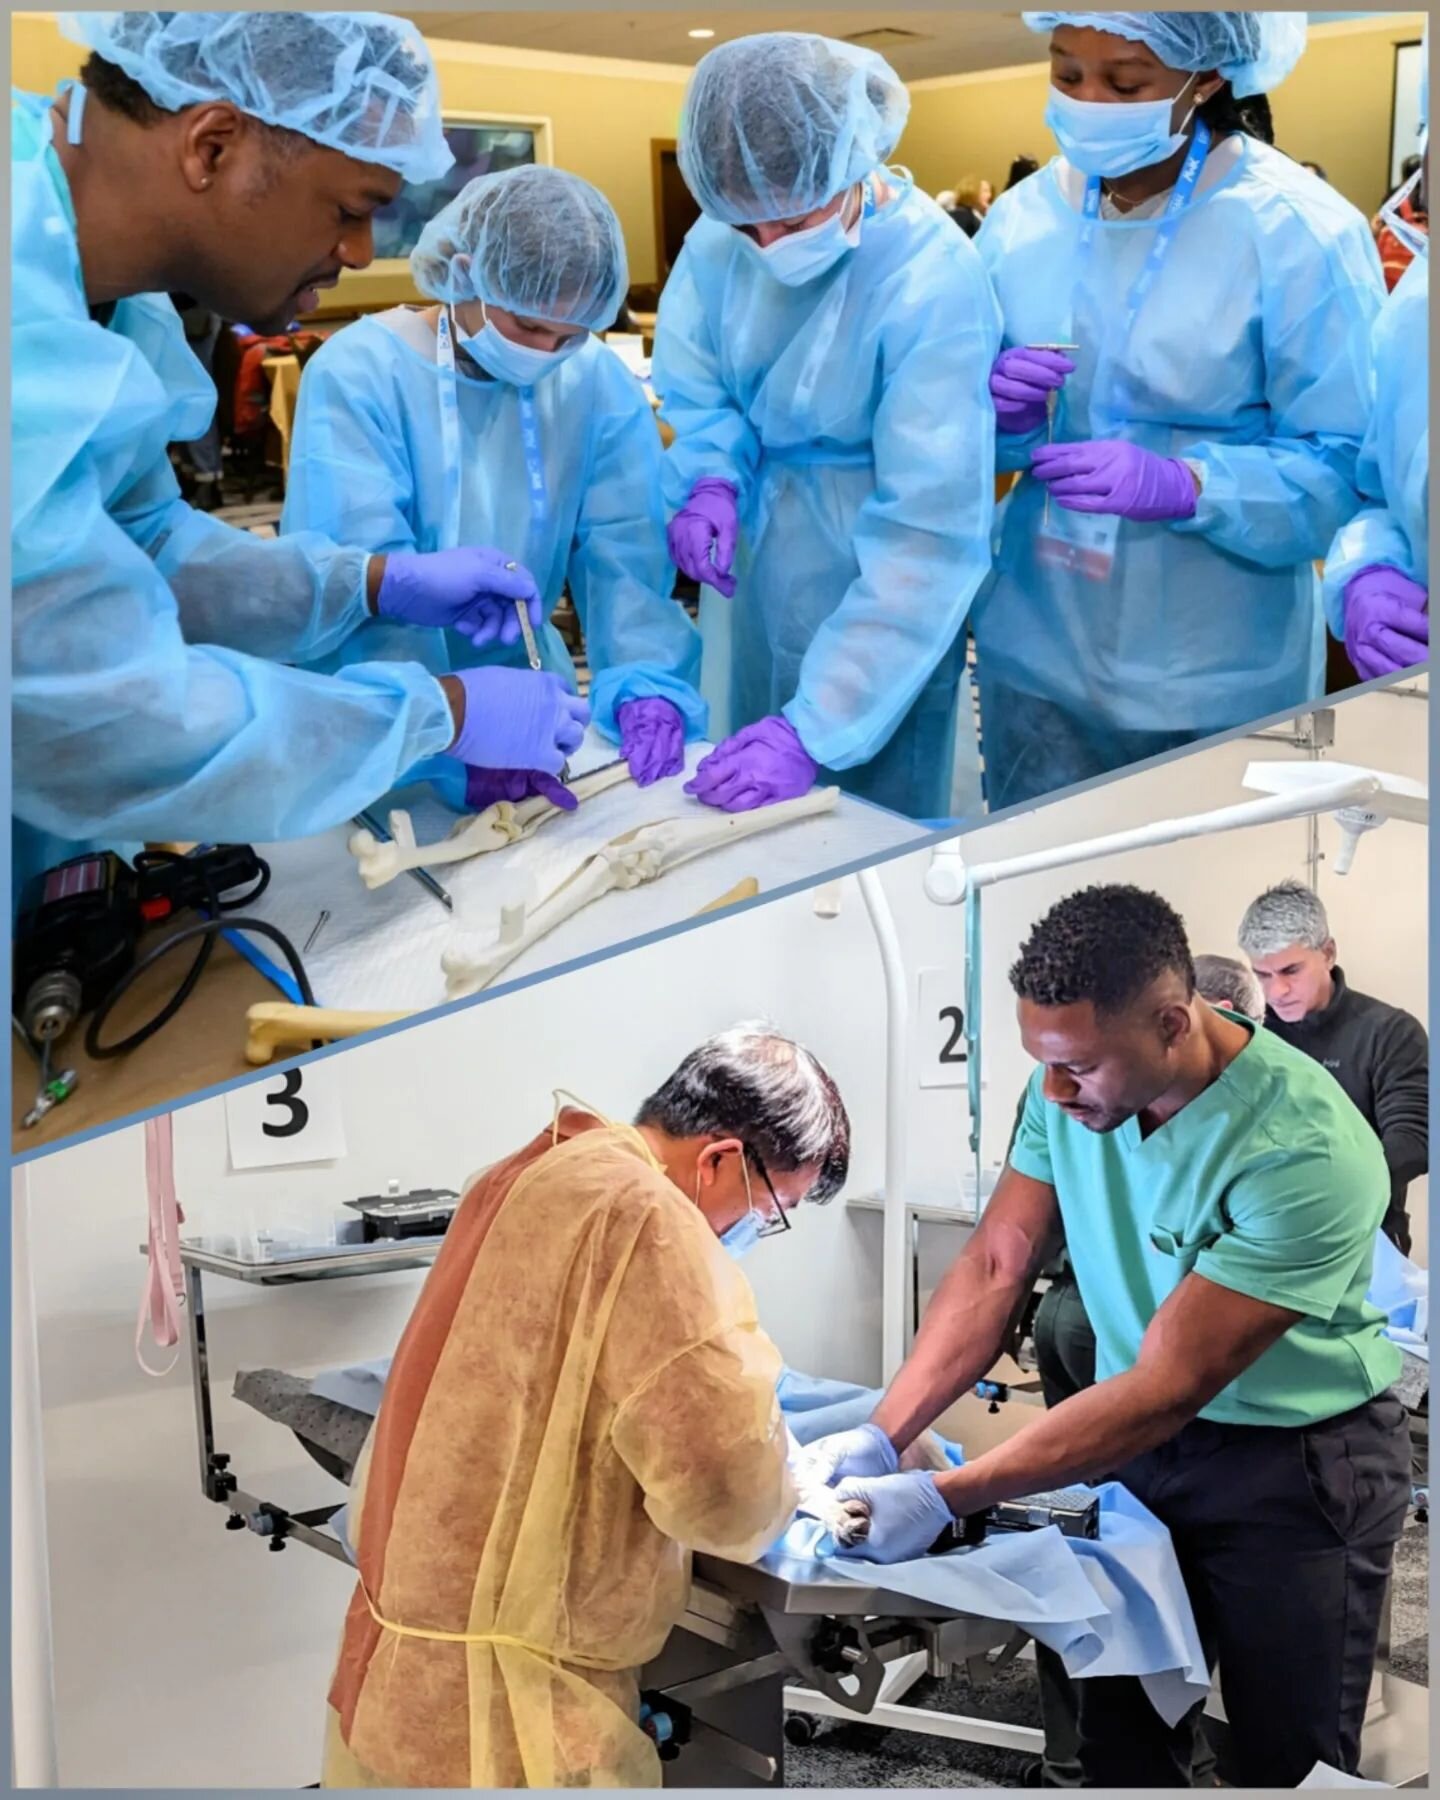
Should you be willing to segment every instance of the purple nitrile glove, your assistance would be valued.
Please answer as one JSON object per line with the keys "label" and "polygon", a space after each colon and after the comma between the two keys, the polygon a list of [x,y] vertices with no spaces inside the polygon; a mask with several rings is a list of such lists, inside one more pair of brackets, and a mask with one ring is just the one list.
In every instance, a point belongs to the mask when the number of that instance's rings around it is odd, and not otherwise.
{"label": "purple nitrile glove", "polygon": [[1055,502],[1070,511],[1116,515],[1137,521],[1153,522],[1190,519],[1196,512],[1197,492],[1194,477],[1184,463],[1122,440],[1092,440],[1038,446],[1031,454],[1031,472],[1045,485]]}
{"label": "purple nitrile glove", "polygon": [[742,812],[805,795],[814,785],[820,766],[810,757],[794,728],[781,716],[771,716],[745,727],[722,743],[702,761],[684,791],[705,804],[731,812]]}
{"label": "purple nitrile glove", "polygon": [[1075,365],[1064,353],[1018,346],[1001,352],[992,368],[989,384],[999,430],[1010,435],[1026,435],[1045,426],[1047,415],[1047,397],[1062,387],[1067,376],[1075,371]]}
{"label": "purple nitrile glove", "polygon": [[555,674],[495,666],[457,671],[444,679],[461,684],[465,699],[463,715],[450,755],[475,768],[534,771],[558,776],[569,756],[580,747],[590,715],[589,706],[568,690]]}
{"label": "purple nitrile glove", "polygon": [[935,1475],[930,1471],[916,1470],[888,1476],[846,1479],[834,1490],[837,1500],[863,1500],[870,1509],[869,1537],[847,1549],[837,1546],[837,1554],[891,1564],[925,1556],[944,1531],[954,1523],[954,1516],[937,1488]]}
{"label": "purple nitrile glove", "polygon": [[686,504],[669,523],[667,535],[670,556],[678,569],[697,583],[708,583],[727,598],[734,596],[735,584],[731,571],[738,538],[738,515],[736,490],[730,482],[708,476],[694,483]]}
{"label": "purple nitrile glove", "polygon": [[1414,666],[1428,659],[1428,590],[1391,565],[1379,564],[1366,567],[1349,580],[1344,590],[1345,648],[1356,673],[1366,680]]}
{"label": "purple nitrile glove", "polygon": [[680,773],[684,766],[684,721],[678,709],[666,699],[650,696],[623,702],[617,709],[621,751],[637,784],[643,788],[660,779]]}
{"label": "purple nitrile glove", "polygon": [[501,801],[516,802],[531,797],[542,797],[563,811],[575,811],[579,804],[577,796],[560,781],[538,770],[491,769],[469,766],[466,770],[466,807],[478,813]]}
{"label": "purple nitrile glove", "polygon": [[464,546],[427,553],[399,552],[387,554],[376,602],[377,614],[411,625],[451,627],[480,648],[495,641],[513,645],[521,635],[516,603],[524,603],[533,628],[538,629],[544,622],[544,604],[531,572],[499,549],[475,546]]}

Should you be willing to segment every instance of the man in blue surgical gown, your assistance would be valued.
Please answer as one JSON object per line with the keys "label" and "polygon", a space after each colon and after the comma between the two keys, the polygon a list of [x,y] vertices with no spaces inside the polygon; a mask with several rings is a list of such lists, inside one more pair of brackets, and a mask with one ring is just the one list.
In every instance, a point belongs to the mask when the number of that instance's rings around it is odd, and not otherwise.
{"label": "man in blue surgical gown", "polygon": [[539,608],[532,584],[492,549],[380,558],[314,536],[267,543],[184,505],[166,447],[202,435],[213,413],[216,392],[189,349],[168,292],[183,292],[207,309],[272,331],[318,303],[317,289],[371,259],[370,215],[408,179],[429,179],[448,167],[434,68],[414,27],[373,13],[62,14],[61,29],[92,52],[81,79],[53,99],[12,97],[13,293],[13,751],[18,877],[95,841],[276,839],[334,826],[382,795],[417,758],[449,750],[468,766],[537,762],[556,774],[582,735],[585,709],[556,679],[501,669],[466,671],[442,684],[420,664],[361,665],[329,679],[282,666],[322,652],[375,613],[418,628],[446,624],[472,635],[518,630],[515,602]]}

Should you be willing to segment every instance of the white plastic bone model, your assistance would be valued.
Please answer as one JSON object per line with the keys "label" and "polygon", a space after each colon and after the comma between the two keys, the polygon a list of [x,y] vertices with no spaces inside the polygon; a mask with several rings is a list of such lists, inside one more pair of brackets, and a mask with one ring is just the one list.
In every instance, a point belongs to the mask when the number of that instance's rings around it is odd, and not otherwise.
{"label": "white plastic bone model", "polygon": [[479,992],[540,939],[609,891],[639,887],[704,854],[763,831],[833,810],[840,792],[837,788],[818,789],[803,797],[746,813],[729,815],[698,809],[696,816],[666,819],[631,830],[602,846],[531,911],[517,920],[518,908],[508,910],[497,940],[472,957],[465,951],[462,932],[441,957],[448,999],[454,1000]]}
{"label": "white plastic bone model", "polygon": [[[349,851],[356,859],[362,881],[373,891],[410,869],[461,861],[502,848],[531,836],[550,819],[560,816],[563,810],[539,795],[516,802],[499,801],[480,813],[459,819],[446,838],[430,845],[417,845],[410,813],[399,809],[391,812],[388,819],[392,842],[382,843],[367,828],[356,831],[348,841]],[[571,793],[582,803],[631,778],[628,766],[622,761],[577,777],[569,784]]]}

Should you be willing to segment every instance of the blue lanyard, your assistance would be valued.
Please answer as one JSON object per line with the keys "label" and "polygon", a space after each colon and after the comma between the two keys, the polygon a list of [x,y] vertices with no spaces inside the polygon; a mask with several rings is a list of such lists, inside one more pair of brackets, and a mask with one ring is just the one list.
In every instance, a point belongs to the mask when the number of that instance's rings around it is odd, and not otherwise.
{"label": "blue lanyard", "polygon": [[517,390],[519,407],[522,443],[526,463],[532,522],[535,526],[543,525],[548,519],[548,494],[541,451],[539,421],[534,399],[534,387],[527,386]]}
{"label": "blue lanyard", "polygon": [[[461,527],[462,469],[457,372],[451,309],[442,305],[437,327],[438,359],[441,370],[440,403],[445,484],[443,519],[443,549],[459,545]],[[516,388],[532,524],[541,526],[548,518],[548,492],[545,477],[538,415],[532,386]]]}
{"label": "blue lanyard", "polygon": [[[1191,202],[1212,143],[1212,132],[1204,120],[1198,120],[1190,149],[1168,201],[1146,260],[1128,295],[1122,322],[1123,341],[1128,341],[1145,300],[1156,282],[1170,251],[1183,214]],[[1087,258],[1093,247],[1095,225],[1099,218],[1102,185],[1100,178],[1092,176],[1087,181],[1083,204],[1082,253]]]}
{"label": "blue lanyard", "polygon": [[449,307],[442,306],[437,326],[438,356],[442,377],[439,385],[444,475],[444,495],[441,548],[455,548],[459,545],[461,518],[461,470],[458,381]]}

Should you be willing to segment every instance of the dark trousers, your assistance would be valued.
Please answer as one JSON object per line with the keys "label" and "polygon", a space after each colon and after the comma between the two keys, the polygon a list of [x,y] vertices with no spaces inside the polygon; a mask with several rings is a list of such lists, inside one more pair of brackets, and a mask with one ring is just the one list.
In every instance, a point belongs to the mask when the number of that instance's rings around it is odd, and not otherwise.
{"label": "dark trousers", "polygon": [[1399,1205],[1391,1203],[1383,1219],[1381,1229],[1385,1236],[1407,1257],[1412,1253],[1412,1233],[1406,1205],[1403,1199]]}
{"label": "dark trousers", "polygon": [[[1231,1738],[1231,1778],[1237,1785],[1294,1786],[1319,1760],[1353,1773],[1375,1655],[1385,1587],[1409,1497],[1410,1451],[1404,1408],[1386,1395],[1353,1412],[1306,1429],[1219,1426],[1196,1420],[1169,1442],[1116,1474],[1170,1529],[1210,1666],[1218,1661]],[[1044,1786],[1209,1786],[1215,1761],[1200,1724],[1201,1706],[1169,1731],[1132,1678],[1070,1679],[1057,1655],[1036,1646],[1045,1739]],[[1044,1296],[1033,1327],[1045,1404],[1054,1405],[1094,1382],[1094,1338],[1076,1286],[1068,1274]]]}
{"label": "dark trousers", "polygon": [[1097,777],[1188,744],[1207,734],[1206,728],[1167,730],[1126,729],[1107,725],[1092,709],[1073,707],[1019,691],[988,678],[983,653],[977,661],[985,799],[989,812],[1041,798],[1060,788]]}
{"label": "dark trousers", "polygon": [[[1116,1477],[1169,1528],[1209,1663],[1218,1669],[1230,1736],[1227,1778],[1240,1787],[1294,1787],[1320,1762],[1350,1774],[1356,1771],[1387,1583],[1410,1495],[1410,1451],[1405,1408],[1389,1394],[1320,1424],[1299,1428],[1226,1426],[1196,1419],[1167,1443],[1116,1471]],[[1079,1757],[1087,1786],[1188,1787],[1199,1706],[1173,1730],[1165,1726],[1134,1678],[1114,1677],[1078,1682]]]}
{"label": "dark trousers", "polygon": [[[1096,1339],[1069,1266],[1051,1282],[1037,1309],[1033,1329],[1038,1373],[1047,1409],[1095,1384]],[[1060,1788],[1078,1788],[1086,1785],[1080,1758],[1077,1687],[1057,1653],[1037,1643],[1035,1647],[1040,1704],[1045,1743],[1039,1785]]]}

